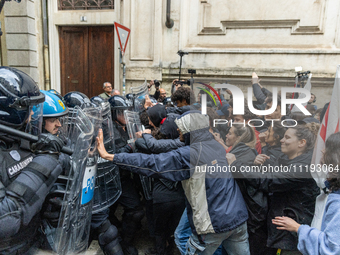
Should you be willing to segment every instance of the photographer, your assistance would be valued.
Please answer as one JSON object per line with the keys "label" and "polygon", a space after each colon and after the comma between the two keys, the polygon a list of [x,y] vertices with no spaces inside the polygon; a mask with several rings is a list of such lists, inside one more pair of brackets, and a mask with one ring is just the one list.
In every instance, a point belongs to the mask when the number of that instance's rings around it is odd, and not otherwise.
{"label": "photographer", "polygon": [[179,79],[174,79],[172,82],[171,94],[174,94],[178,88],[182,87],[183,83],[184,85],[186,81],[184,80],[179,81]]}
{"label": "photographer", "polygon": [[[148,85],[149,95],[157,100],[159,99],[161,91],[160,93],[160,83],[159,81],[155,79],[156,80],[151,80],[149,84]],[[155,88],[156,90],[154,95],[151,95],[150,92],[151,88],[154,84],[155,86]],[[166,97],[165,95],[164,99]]]}

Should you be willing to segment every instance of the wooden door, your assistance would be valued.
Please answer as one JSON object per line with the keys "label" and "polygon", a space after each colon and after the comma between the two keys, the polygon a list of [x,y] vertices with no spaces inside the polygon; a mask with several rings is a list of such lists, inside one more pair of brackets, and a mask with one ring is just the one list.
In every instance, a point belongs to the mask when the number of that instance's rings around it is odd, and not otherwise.
{"label": "wooden door", "polygon": [[59,27],[60,49],[61,71],[61,93],[63,95],[71,91],[78,91],[84,93],[90,98],[103,93],[102,84],[107,81],[113,84],[114,80],[114,30],[113,26],[103,26],[99,27]]}

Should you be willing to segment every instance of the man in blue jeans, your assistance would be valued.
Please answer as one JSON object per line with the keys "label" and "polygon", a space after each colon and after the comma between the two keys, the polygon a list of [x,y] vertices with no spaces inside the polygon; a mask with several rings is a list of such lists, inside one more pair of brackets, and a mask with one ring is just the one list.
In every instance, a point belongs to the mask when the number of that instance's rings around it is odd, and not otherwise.
{"label": "man in blue jeans", "polygon": [[[185,209],[179,222],[174,234],[174,239],[175,243],[181,254],[181,255],[185,255],[187,250],[186,246],[190,236],[192,235],[192,233],[187,213],[187,210]],[[216,251],[215,250],[214,255],[226,255],[226,253],[223,249],[221,244]]]}
{"label": "man in blue jeans", "polygon": [[250,255],[246,222],[248,218],[246,206],[239,188],[228,169],[225,149],[217,142],[209,131],[209,117],[197,111],[188,111],[174,121],[178,127],[181,141],[185,142],[186,146],[177,149],[166,153],[148,155],[144,154],[129,154],[123,153],[114,155],[106,152],[102,139],[102,131],[97,138],[99,155],[103,158],[114,162],[122,169],[155,178],[164,178],[173,181],[181,181],[186,197],[186,206],[192,234],[187,243],[186,254],[211,255],[222,244],[229,255]]}

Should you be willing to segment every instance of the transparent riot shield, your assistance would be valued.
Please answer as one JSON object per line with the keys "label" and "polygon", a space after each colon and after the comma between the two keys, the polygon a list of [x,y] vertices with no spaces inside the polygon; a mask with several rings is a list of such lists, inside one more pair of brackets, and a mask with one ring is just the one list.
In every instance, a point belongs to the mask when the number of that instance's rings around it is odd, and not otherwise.
{"label": "transparent riot shield", "polygon": [[135,148],[135,142],[137,139],[136,133],[144,130],[144,126],[142,125],[140,120],[139,113],[126,110],[124,112],[125,122],[126,120],[126,125],[129,137],[129,139],[127,142],[131,145],[134,150]]}
{"label": "transparent riot shield", "polygon": [[[98,165],[93,204],[92,213],[96,213],[101,211],[107,208],[116,202],[120,196],[122,192],[121,184],[120,180],[119,169],[115,164],[100,157],[98,157]],[[106,102],[101,105],[102,109],[102,126],[104,142],[104,146],[109,153],[113,154],[115,153],[114,140],[114,136],[110,104]]]}
{"label": "transparent riot shield", "polygon": [[98,153],[95,144],[95,139],[102,121],[100,109],[81,109],[76,107],[69,113],[68,136],[68,146],[72,148],[73,152],[71,159],[71,167],[70,172],[67,178],[67,183],[57,228],[52,236],[54,245],[52,249],[59,254],[67,254],[78,253],[87,249],[90,232],[90,227],[92,212],[92,206],[97,166]]}
{"label": "transparent riot shield", "polygon": [[[135,150],[135,142],[137,139],[136,133],[144,130],[144,126],[141,123],[138,112],[134,112],[126,110],[124,112],[125,122],[126,120],[126,125],[129,137],[128,143],[132,146],[133,150]],[[151,200],[152,198],[152,187],[150,178],[142,175],[139,175],[141,182],[144,194],[146,200]]]}
{"label": "transparent riot shield", "polygon": [[143,84],[137,87],[132,87],[131,89],[131,93],[132,93],[134,97],[133,102],[134,111],[139,112],[140,112],[144,109],[143,107],[143,103],[145,99],[145,95],[148,95],[148,88],[146,80],[145,80]]}
{"label": "transparent riot shield", "polygon": [[134,96],[138,96],[148,94],[148,90],[146,78],[145,81],[139,86],[135,87],[131,87],[131,92]]}

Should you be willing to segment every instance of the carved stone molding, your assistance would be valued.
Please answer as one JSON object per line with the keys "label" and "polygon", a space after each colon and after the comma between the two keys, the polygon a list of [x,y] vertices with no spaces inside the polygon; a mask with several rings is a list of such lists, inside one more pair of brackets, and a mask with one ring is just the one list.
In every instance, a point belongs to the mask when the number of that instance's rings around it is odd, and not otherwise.
{"label": "carved stone molding", "polygon": [[217,27],[204,27],[197,35],[225,35],[228,29],[263,29],[286,28],[291,28],[291,35],[316,34],[323,34],[324,32],[317,26],[299,26],[300,20],[246,20],[242,21],[238,20],[231,20],[229,21],[221,21],[223,28]]}
{"label": "carved stone molding", "polygon": [[286,19],[284,18],[275,20],[271,19],[255,20],[257,19],[241,20],[243,19],[237,20],[233,19],[227,20],[220,20],[221,26],[217,26],[216,19],[212,4],[214,1],[200,0],[201,5],[200,10],[199,30],[198,35],[204,36],[207,35],[225,35],[229,29],[266,29],[287,28],[291,28],[291,35],[302,35],[319,34],[323,34],[324,32],[322,28],[325,11],[325,6],[326,0],[321,1],[319,12],[318,25],[300,25],[302,19]]}

